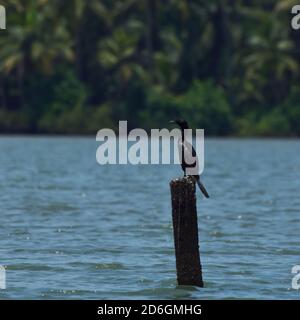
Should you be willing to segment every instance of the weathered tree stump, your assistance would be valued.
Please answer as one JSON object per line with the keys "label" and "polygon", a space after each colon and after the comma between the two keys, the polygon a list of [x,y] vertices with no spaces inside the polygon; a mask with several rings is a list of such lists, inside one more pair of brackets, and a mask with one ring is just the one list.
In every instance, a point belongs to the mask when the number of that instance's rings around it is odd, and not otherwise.
{"label": "weathered tree stump", "polygon": [[178,285],[189,285],[203,287],[202,270],[200,259],[198,239],[198,226],[197,219],[196,198],[195,181],[190,177],[184,177],[179,179],[173,180],[170,182],[172,202],[172,208],[173,228],[176,260],[177,278]]}

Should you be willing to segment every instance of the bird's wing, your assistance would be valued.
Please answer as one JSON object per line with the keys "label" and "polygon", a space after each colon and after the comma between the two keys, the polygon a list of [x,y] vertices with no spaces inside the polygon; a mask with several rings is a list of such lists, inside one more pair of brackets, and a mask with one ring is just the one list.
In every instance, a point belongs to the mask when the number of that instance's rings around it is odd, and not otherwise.
{"label": "bird's wing", "polygon": [[197,155],[194,148],[193,147],[188,141],[182,141],[182,139],[179,139],[178,142],[178,147],[179,157],[181,160],[182,156],[182,151],[183,153],[184,159],[180,161],[182,161],[182,163],[186,163],[186,167],[190,167],[193,168],[194,175],[198,174],[199,170],[199,163]]}

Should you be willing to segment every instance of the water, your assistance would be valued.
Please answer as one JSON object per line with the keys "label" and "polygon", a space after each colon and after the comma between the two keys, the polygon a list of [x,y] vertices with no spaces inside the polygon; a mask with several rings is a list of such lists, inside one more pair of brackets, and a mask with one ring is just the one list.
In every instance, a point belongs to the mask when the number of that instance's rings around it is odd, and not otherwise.
{"label": "water", "polygon": [[198,209],[201,255],[205,288],[177,287],[171,221],[169,180],[182,174],[179,166],[99,166],[95,159],[97,144],[94,138],[1,137],[0,142],[0,264],[6,265],[7,290],[0,290],[0,298],[9,299],[230,299],[240,298],[261,299],[299,299],[300,292],[291,288],[291,268],[300,262],[300,145],[298,140],[206,140],[206,165],[203,180],[212,198],[206,201],[198,192]]}

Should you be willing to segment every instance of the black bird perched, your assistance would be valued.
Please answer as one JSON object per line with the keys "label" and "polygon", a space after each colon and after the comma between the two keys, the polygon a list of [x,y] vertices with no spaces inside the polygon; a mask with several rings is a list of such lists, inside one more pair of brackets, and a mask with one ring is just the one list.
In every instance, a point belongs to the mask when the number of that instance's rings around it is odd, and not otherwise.
{"label": "black bird perched", "polygon": [[[197,173],[199,171],[198,167],[199,165],[198,158],[196,152],[194,148],[189,142],[185,140],[185,134],[184,130],[189,128],[189,126],[186,120],[182,119],[176,119],[178,120],[170,121],[170,123],[175,123],[180,127],[181,131],[181,139],[178,140],[178,150],[180,154],[181,151],[181,155],[179,154],[179,155],[181,159],[181,165],[182,169],[184,172],[184,176],[186,176],[186,169],[189,168],[194,168],[193,171],[194,169]],[[204,186],[200,180],[200,176],[198,175],[192,175],[200,189],[206,198],[209,198],[208,192],[206,190]],[[187,160],[192,158],[195,162],[189,161],[184,161]]]}

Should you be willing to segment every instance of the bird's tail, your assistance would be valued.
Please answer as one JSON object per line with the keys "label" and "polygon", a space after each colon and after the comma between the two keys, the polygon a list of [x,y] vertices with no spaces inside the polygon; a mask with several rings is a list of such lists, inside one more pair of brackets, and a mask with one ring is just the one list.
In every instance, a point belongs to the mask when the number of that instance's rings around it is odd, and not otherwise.
{"label": "bird's tail", "polygon": [[196,179],[197,185],[198,185],[201,191],[207,199],[208,197],[209,199],[209,195],[204,186],[201,182],[200,179],[200,177],[199,177],[197,178]]}

